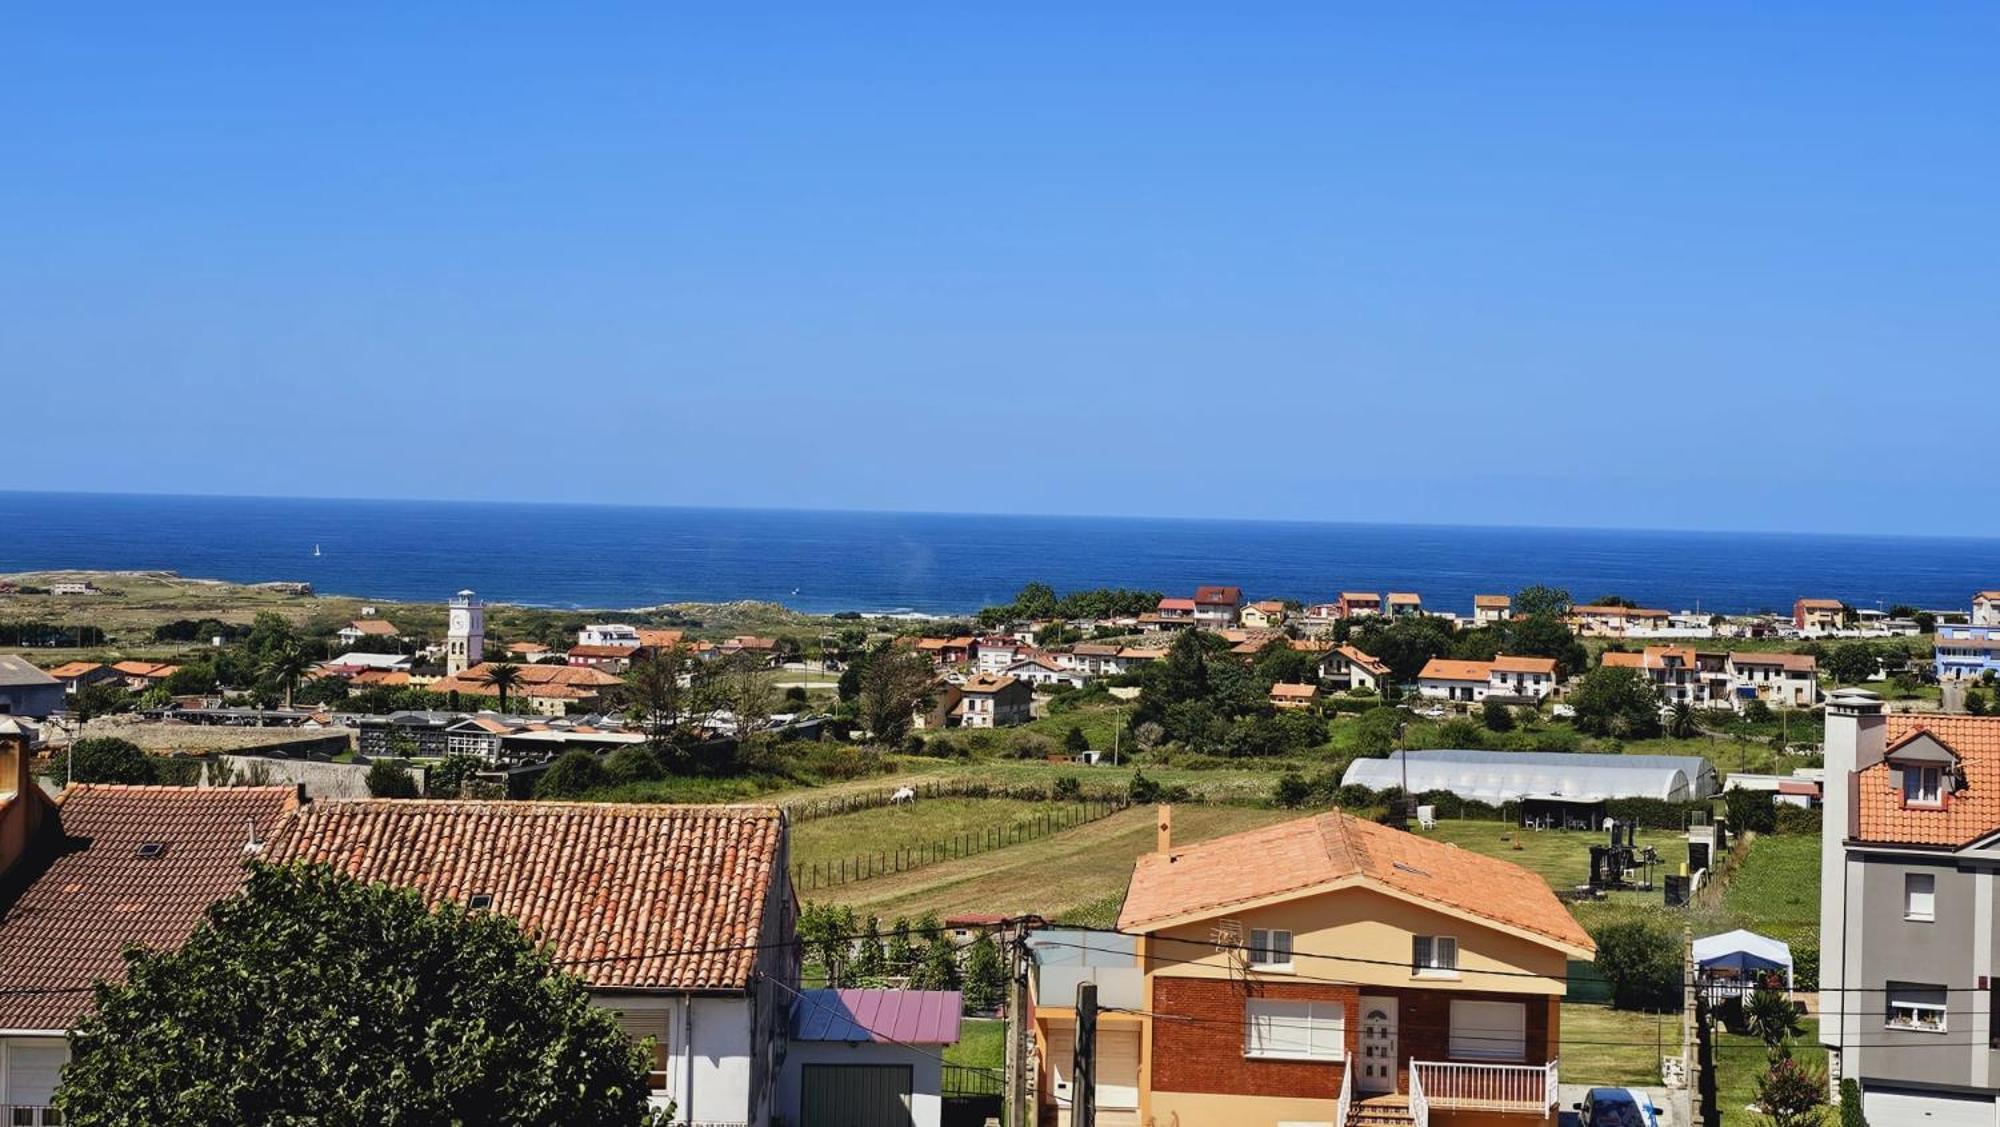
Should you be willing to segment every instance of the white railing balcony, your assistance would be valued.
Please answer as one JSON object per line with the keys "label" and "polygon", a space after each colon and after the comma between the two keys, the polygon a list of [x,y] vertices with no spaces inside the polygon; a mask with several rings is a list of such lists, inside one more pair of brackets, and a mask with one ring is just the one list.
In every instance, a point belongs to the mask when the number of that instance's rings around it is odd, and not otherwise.
{"label": "white railing balcony", "polygon": [[1559,1078],[1558,1062],[1551,1061],[1543,1065],[1511,1065],[1412,1061],[1410,1067],[1410,1088],[1413,1113],[1420,1094],[1430,1109],[1544,1116],[1559,1102],[1558,1086]]}
{"label": "white railing balcony", "polygon": [[1353,1091],[1353,1080],[1354,1062],[1350,1059],[1343,1064],[1343,1080],[1337,1099],[1335,1116],[1332,1122],[1339,1127],[1346,1127],[1349,1122]]}

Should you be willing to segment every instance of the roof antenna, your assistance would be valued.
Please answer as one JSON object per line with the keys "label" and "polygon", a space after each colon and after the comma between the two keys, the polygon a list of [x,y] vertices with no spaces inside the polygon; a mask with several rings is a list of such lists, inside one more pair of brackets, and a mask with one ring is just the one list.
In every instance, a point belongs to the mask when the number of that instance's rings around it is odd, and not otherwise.
{"label": "roof antenna", "polygon": [[261,853],[265,843],[259,841],[254,817],[245,816],[247,839],[242,851],[247,855],[255,855]]}

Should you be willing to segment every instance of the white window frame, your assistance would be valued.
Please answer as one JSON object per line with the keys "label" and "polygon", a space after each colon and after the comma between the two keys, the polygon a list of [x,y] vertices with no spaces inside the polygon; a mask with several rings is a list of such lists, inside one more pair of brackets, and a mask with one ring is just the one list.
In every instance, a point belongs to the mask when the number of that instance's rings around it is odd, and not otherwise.
{"label": "white window frame", "polygon": [[1905,920],[1916,922],[1934,922],[1936,917],[1936,879],[1934,874],[1926,872],[1907,872],[1904,880]]}
{"label": "white window frame", "polygon": [[1340,1061],[1345,1059],[1346,1010],[1339,1002],[1250,998],[1245,1000],[1244,1021],[1244,1057],[1254,1059]]}
{"label": "white window frame", "polygon": [[1450,1004],[1448,1054],[1451,1059],[1502,1062],[1526,1062],[1528,1052],[1526,1003],[1453,999]]}
{"label": "white window frame", "polygon": [[1445,935],[1417,935],[1412,937],[1412,973],[1415,977],[1456,979],[1460,977],[1457,960],[1458,948],[1455,936]]}
{"label": "white window frame", "polygon": [[[1946,987],[1924,984],[1889,982],[1886,989],[1885,1028],[1899,1031],[1943,1034],[1947,1032],[1947,1008],[1949,993]],[[1944,1000],[1934,1002],[1913,997],[1920,993],[1926,995],[1935,995]]]}
{"label": "white window frame", "polygon": [[1250,939],[1247,954],[1247,960],[1250,968],[1262,971],[1291,971],[1293,967],[1293,934],[1290,930],[1254,928],[1249,931]]}
{"label": "white window frame", "polygon": [[1905,806],[1918,807],[1940,807],[1944,804],[1943,777],[1944,773],[1942,767],[1911,764],[1903,768],[1903,798]]}

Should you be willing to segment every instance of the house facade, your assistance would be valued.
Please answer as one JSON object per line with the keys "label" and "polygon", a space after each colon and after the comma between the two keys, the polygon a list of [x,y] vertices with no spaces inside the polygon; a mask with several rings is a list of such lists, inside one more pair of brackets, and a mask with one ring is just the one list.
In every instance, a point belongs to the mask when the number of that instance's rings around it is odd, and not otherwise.
{"label": "house facade", "polygon": [[1411,592],[1390,592],[1387,597],[1387,610],[1392,615],[1422,614],[1423,606],[1421,595]]}
{"label": "house facade", "polygon": [[1512,618],[1511,597],[1506,595],[1475,595],[1473,600],[1474,612],[1473,618],[1475,626],[1492,626]]}
{"label": "house facade", "polygon": [[1975,593],[1971,602],[1970,624],[1977,626],[1987,626],[2000,627],[2000,590],[1986,590]]}
{"label": "house facade", "polygon": [[996,728],[1022,724],[1031,719],[1032,689],[1027,682],[1003,674],[981,673],[968,678],[963,685],[958,686],[960,698],[954,709],[958,726],[968,728]]}
{"label": "house facade", "polygon": [[1809,708],[1820,702],[1816,657],[1804,654],[1733,652],[1728,655],[1726,665],[1730,681],[1730,696],[1739,707],[1753,700],[1761,700],[1771,707],[1792,708]]}
{"label": "house facade", "polygon": [[1418,693],[1425,698],[1470,703],[1483,702],[1489,698],[1510,703],[1537,703],[1554,692],[1557,681],[1557,665],[1553,658],[1501,655],[1490,661],[1471,661],[1444,659],[1431,659],[1419,673]]}
{"label": "house facade", "polygon": [[2000,675],[2000,624],[1981,623],[1978,607],[1975,603],[1974,623],[1970,624],[1937,624],[1934,637],[1934,665],[1936,676],[1941,680],[1978,679],[1990,672]]}
{"label": "house facade", "polygon": [[1322,657],[1319,664],[1321,679],[1337,689],[1345,691],[1360,689],[1381,692],[1391,673],[1385,663],[1351,645],[1344,644],[1327,651]]}
{"label": "house facade", "polygon": [[[1592,956],[1593,943],[1541,879],[1519,867],[1333,812],[1180,848],[1172,843],[1170,809],[1161,808],[1157,850],[1138,860],[1117,929],[1132,939],[1140,1005],[1099,1028],[1098,1103],[1121,1112],[1100,1124],[1223,1124],[1231,1127],[1402,1122],[1414,1124],[1556,1124],[1560,1011],[1568,959]],[[1060,1051],[1075,1019],[1048,990],[1045,967],[1037,1017],[1043,1099],[1062,1124]]]}
{"label": "house facade", "polygon": [[1835,634],[1849,626],[1849,613],[1847,608],[1839,599],[1819,598],[1800,598],[1795,601],[1792,613],[1792,625],[1803,636],[1811,637]]}
{"label": "house facade", "polygon": [[1242,590],[1235,586],[1210,585],[1198,587],[1192,600],[1194,625],[1208,629],[1224,629],[1237,625],[1243,603]]}
{"label": "house facade", "polygon": [[309,803],[276,833],[269,851],[273,860],[331,864],[357,878],[413,888],[431,901],[447,898],[484,905],[514,918],[585,979],[594,1004],[614,1012],[627,1035],[651,1042],[653,1103],[676,1105],[681,1121],[729,1127],[763,1127],[777,1110],[776,1091],[799,978],[794,937],[798,909],[788,875],[788,847],[783,815],[775,807],[631,805],[585,803],[367,800]]}
{"label": "house facade", "polygon": [[1341,592],[1335,604],[1338,618],[1351,619],[1380,615],[1383,610],[1382,598],[1379,594],[1368,592]]}
{"label": "house facade", "polygon": [[1841,690],[1827,704],[1820,919],[1822,988],[1850,1001],[1820,1026],[1833,1078],[1858,1081],[1868,1122],[1885,1124],[1986,1125],[2000,1119],[2000,936],[1996,878],[2000,878],[2000,718],[1886,712],[1878,695],[1862,690]]}
{"label": "house facade", "polygon": [[1282,627],[1287,616],[1285,604],[1278,600],[1261,600],[1246,605],[1241,609],[1240,620],[1242,626],[1252,629],[1265,629],[1274,630]]}
{"label": "house facade", "polygon": [[14,715],[41,718],[64,710],[66,706],[65,682],[33,665],[25,659],[14,655],[0,655],[0,715]]}

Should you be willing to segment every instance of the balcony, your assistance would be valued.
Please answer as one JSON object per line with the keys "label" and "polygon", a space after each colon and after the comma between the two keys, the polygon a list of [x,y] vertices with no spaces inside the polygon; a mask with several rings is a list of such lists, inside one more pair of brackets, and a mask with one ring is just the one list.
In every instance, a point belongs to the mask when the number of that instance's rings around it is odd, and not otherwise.
{"label": "balcony", "polygon": [[1101,1008],[1143,1010],[1143,979],[1136,955],[1136,939],[1126,936],[1058,929],[1033,932],[1029,941],[1034,956],[1034,995],[1037,1008],[1074,1006],[1077,984],[1088,981],[1098,986],[1098,1004]]}
{"label": "balcony", "polygon": [[1427,1127],[1431,1111],[1459,1111],[1526,1115],[1545,1119],[1558,1103],[1558,1062],[1551,1061],[1544,1065],[1505,1065],[1412,1061],[1409,1068],[1409,1104],[1416,1127]]}

